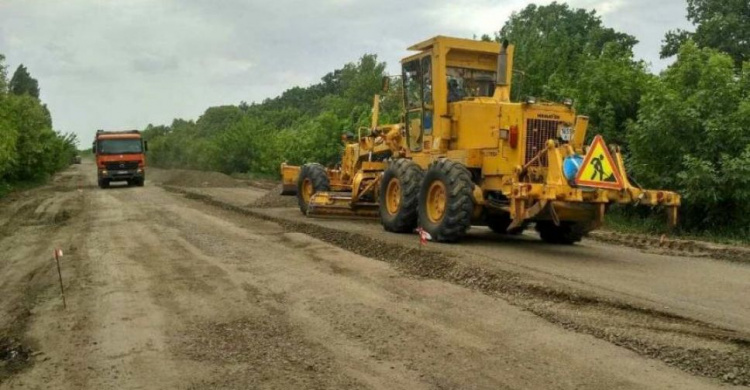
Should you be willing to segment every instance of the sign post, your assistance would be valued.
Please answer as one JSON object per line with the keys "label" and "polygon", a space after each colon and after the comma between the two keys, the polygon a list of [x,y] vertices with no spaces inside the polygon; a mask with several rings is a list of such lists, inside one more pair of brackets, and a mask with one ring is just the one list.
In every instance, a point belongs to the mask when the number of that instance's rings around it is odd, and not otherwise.
{"label": "sign post", "polygon": [[63,282],[61,274],[60,257],[62,257],[63,253],[62,249],[55,249],[54,252],[54,257],[56,262],[61,292],[64,308],[65,309],[67,308],[66,301],[64,293],[64,289]]}

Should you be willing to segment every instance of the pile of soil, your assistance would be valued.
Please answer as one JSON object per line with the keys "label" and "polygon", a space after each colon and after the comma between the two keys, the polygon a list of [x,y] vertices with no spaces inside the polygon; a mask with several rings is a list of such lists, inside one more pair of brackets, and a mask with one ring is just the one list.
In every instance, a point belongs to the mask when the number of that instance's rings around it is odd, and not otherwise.
{"label": "pile of soil", "polygon": [[282,185],[280,184],[270,190],[266,194],[248,206],[250,207],[265,208],[297,207],[298,207],[297,195],[287,195],[283,196],[281,195]]}
{"label": "pile of soil", "polygon": [[183,187],[223,187],[228,188],[243,187],[247,185],[223,173],[209,171],[205,171],[174,169],[167,170],[159,169],[151,169],[146,179],[163,185]]}
{"label": "pile of soil", "polygon": [[605,230],[590,232],[589,237],[603,242],[633,247],[649,252],[670,255],[698,257],[707,257],[717,259],[739,262],[750,263],[750,247],[735,245],[725,245],[693,240],[675,239],[664,236],[651,236],[643,234],[629,233],[623,233]]}
{"label": "pile of soil", "polygon": [[276,188],[278,184],[278,180],[255,179],[251,180],[242,180],[243,182],[252,187],[254,187],[267,190],[271,190]]}

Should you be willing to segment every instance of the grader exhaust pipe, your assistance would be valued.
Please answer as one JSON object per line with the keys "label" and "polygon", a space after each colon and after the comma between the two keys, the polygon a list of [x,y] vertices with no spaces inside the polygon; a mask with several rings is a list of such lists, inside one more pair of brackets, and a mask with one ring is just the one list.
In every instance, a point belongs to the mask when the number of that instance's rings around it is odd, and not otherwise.
{"label": "grader exhaust pipe", "polygon": [[513,47],[509,45],[508,40],[504,40],[497,58],[497,64],[496,73],[494,98],[502,102],[510,102],[510,92],[511,84],[510,75],[512,71],[513,61],[512,57],[513,53]]}
{"label": "grader exhaust pipe", "polygon": [[507,74],[508,60],[507,48],[509,44],[509,40],[504,40],[501,47],[497,60],[496,79],[496,86],[500,86],[504,87],[509,85]]}

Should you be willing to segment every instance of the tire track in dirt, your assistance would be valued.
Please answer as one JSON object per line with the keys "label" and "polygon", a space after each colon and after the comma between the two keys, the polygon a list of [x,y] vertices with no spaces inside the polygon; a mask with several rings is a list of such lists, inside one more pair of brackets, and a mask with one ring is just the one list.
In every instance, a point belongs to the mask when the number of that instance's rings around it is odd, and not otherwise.
{"label": "tire track in dirt", "polygon": [[[274,303],[274,297],[265,296],[258,288],[234,280],[228,269],[247,263],[245,248],[237,248],[236,241],[247,241],[247,237],[234,237],[211,219],[199,214],[189,214],[194,218],[188,222],[182,213],[190,211],[172,205],[171,198],[150,193],[148,202],[141,202],[145,207],[139,214],[148,215],[149,225],[137,231],[134,238],[141,246],[132,249],[126,256],[135,259],[146,272],[151,299],[169,314],[164,316],[166,322],[164,326],[170,359],[180,362],[185,387],[190,389],[245,388],[260,385],[282,388],[344,389],[362,387],[356,380],[337,373],[340,369],[326,348],[305,338],[302,331],[294,325],[284,310]],[[254,245],[263,245],[259,236]]]}
{"label": "tire track in dirt", "polygon": [[600,297],[559,285],[534,280],[524,275],[508,271],[490,270],[464,264],[439,252],[426,249],[421,250],[392,243],[386,243],[364,235],[273,217],[245,208],[230,205],[212,198],[175,187],[164,187],[169,191],[180,193],[191,199],[262,220],[273,221],[289,232],[300,232],[360,255],[391,263],[405,273],[414,276],[441,280],[478,290],[505,300],[564,328],[591,335],[629,349],[645,356],[657,359],[692,374],[718,379],[735,385],[750,385],[750,335],[721,328],[702,322],[656,310],[640,308],[626,303]]}

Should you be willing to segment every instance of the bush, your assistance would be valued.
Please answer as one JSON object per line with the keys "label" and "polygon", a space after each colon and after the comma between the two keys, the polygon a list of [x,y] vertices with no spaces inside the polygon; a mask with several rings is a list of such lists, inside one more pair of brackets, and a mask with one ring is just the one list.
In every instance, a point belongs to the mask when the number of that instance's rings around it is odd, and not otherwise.
{"label": "bush", "polygon": [[687,230],[707,230],[723,228],[747,228],[750,224],[750,132],[750,92],[742,86],[748,84],[749,64],[745,64],[745,72],[737,76],[731,56],[706,48],[701,49],[689,40],[681,48],[676,62],[658,78],[650,81],[642,99],[638,120],[630,127],[628,137],[630,152],[628,162],[632,173],[644,186],[675,189],[683,195],[682,224]]}

